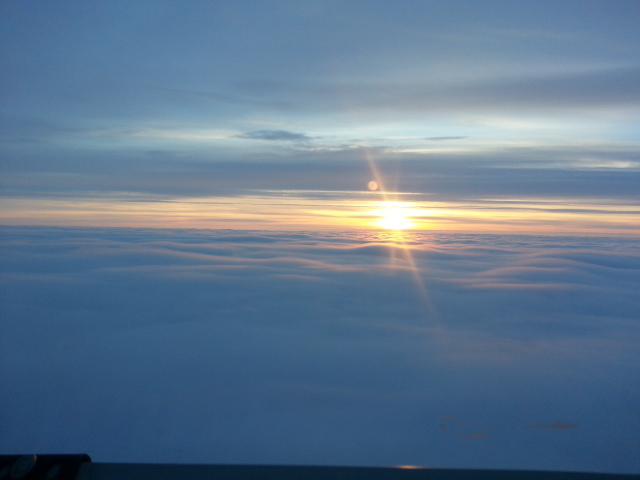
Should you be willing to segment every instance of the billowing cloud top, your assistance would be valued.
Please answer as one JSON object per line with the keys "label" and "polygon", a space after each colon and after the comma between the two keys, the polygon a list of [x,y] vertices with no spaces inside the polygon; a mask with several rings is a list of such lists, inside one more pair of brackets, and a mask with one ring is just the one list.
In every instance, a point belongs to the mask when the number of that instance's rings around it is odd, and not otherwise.
{"label": "billowing cloud top", "polygon": [[1,232],[3,300],[2,304],[0,446],[4,452],[88,451],[96,461],[292,464],[382,465],[410,464],[439,467],[573,470],[637,473],[638,395],[638,300],[640,253],[637,242],[623,239],[473,235],[300,234],[296,233],[139,229],[4,228]]}

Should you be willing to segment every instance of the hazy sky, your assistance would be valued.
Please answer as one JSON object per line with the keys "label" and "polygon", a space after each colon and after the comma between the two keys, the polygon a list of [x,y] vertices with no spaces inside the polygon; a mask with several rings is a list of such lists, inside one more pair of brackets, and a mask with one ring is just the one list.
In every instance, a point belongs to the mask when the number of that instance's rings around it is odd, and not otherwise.
{"label": "hazy sky", "polygon": [[2,158],[2,222],[6,224],[195,226],[245,228],[344,228],[370,226],[374,203],[400,197],[367,192],[366,183],[375,178],[386,191],[408,193],[421,229],[639,232],[640,61],[640,5],[633,1],[578,1],[318,2],[65,2],[1,2],[0,11]]}

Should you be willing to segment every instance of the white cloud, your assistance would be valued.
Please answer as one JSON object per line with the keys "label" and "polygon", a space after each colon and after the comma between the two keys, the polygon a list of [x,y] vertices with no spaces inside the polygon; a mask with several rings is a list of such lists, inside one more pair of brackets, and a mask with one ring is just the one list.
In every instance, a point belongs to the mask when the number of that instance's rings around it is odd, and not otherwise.
{"label": "white cloud", "polygon": [[[322,234],[178,230],[3,228],[2,233],[2,398],[0,447],[6,451],[86,451],[99,461],[349,464],[418,464],[435,466],[569,469],[630,472],[640,467],[631,453],[637,430],[637,323],[640,253],[634,241],[620,239],[416,234],[408,243],[411,254],[371,233]],[[442,415],[454,415],[465,421],[442,421]],[[554,428],[574,424],[580,428]]]}

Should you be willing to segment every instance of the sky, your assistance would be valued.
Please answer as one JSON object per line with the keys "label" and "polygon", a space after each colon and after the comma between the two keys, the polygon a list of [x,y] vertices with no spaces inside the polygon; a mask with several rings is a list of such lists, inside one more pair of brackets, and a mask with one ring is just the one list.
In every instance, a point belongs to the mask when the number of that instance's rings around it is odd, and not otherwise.
{"label": "sky", "polygon": [[636,1],[286,1],[35,1],[0,1],[0,450],[6,453],[89,453],[98,462],[210,463],[444,467],[640,473],[640,298],[640,4]]}
{"label": "sky", "polygon": [[[469,1],[345,2],[341,1],[259,2],[232,2],[45,2],[2,2],[0,9],[2,164],[0,221],[6,225],[136,226],[157,227],[344,230],[376,227],[386,202],[404,202],[415,229],[436,231],[622,234],[638,234],[640,110],[640,7],[636,1]],[[377,192],[366,188],[371,179],[379,183]]]}

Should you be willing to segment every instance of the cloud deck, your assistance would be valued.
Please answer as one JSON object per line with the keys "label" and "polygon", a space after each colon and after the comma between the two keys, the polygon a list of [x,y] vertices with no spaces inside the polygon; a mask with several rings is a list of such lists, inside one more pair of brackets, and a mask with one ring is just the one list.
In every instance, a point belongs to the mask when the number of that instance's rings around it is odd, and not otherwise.
{"label": "cloud deck", "polygon": [[99,461],[134,461],[390,465],[413,464],[433,466],[571,469],[628,472],[638,468],[633,446],[637,442],[638,288],[640,252],[635,241],[622,239],[412,233],[403,244],[374,232],[325,234],[189,230],[3,227],[2,386],[1,449],[27,451],[89,451]]}

